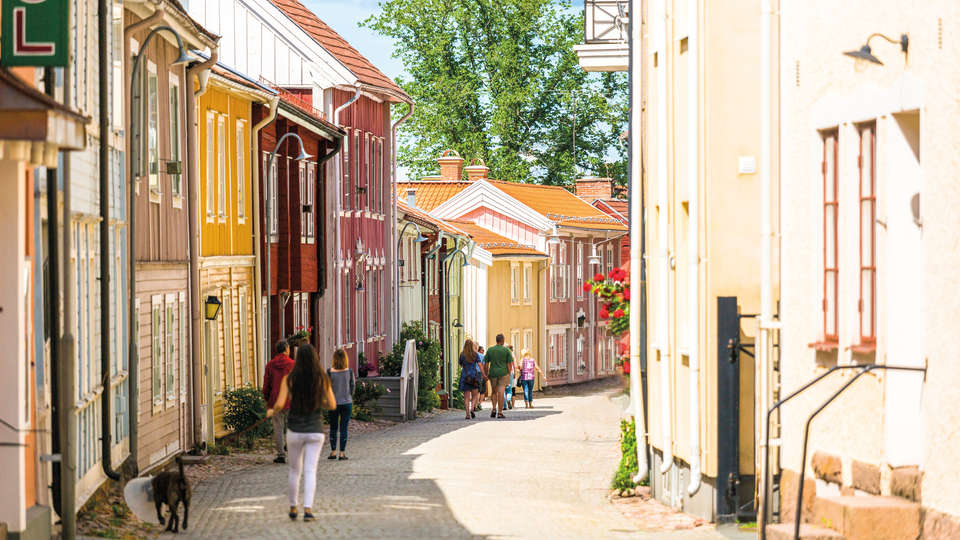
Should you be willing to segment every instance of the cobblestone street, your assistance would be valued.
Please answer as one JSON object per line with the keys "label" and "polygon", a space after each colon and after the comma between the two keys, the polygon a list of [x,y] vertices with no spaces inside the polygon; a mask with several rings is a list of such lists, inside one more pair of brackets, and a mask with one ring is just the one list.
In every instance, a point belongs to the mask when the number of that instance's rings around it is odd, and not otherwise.
{"label": "cobblestone street", "polygon": [[326,448],[320,459],[314,523],[293,522],[287,517],[286,466],[270,464],[228,474],[195,487],[188,534],[179,536],[203,538],[478,538],[722,538],[712,530],[642,533],[606,500],[609,482],[618,460],[618,417],[624,406],[623,398],[611,400],[615,392],[609,384],[600,383],[536,399],[536,409],[507,411],[507,420],[489,419],[489,406],[472,421],[465,421],[459,412],[450,412],[349,439],[348,462],[326,461]]}

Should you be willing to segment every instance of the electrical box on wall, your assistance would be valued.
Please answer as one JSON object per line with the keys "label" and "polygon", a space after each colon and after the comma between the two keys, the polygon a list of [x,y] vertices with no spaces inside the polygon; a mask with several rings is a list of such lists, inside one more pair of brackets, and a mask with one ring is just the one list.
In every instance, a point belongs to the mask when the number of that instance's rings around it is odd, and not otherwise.
{"label": "electrical box on wall", "polygon": [[738,174],[752,174],[756,173],[756,160],[755,156],[740,156],[738,162]]}

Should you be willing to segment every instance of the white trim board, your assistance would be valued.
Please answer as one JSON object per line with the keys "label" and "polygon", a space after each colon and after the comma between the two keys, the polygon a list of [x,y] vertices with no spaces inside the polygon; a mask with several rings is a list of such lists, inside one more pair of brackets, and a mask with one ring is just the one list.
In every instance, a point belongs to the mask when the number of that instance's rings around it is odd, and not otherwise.
{"label": "white trim board", "polygon": [[454,219],[462,216],[478,208],[488,208],[502,214],[518,220],[522,223],[532,226],[544,233],[549,233],[553,231],[556,223],[488,182],[483,180],[478,180],[471,185],[432,210],[429,214],[442,219]]}

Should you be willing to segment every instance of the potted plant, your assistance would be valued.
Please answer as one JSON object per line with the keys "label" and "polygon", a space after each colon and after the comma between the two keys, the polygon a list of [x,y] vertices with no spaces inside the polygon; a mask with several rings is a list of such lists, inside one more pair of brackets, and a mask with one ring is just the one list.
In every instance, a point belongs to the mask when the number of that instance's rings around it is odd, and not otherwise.
{"label": "potted plant", "polygon": [[288,336],[287,340],[292,350],[293,349],[309,342],[312,331],[312,327],[300,326],[296,328],[294,333]]}
{"label": "potted plant", "polygon": [[365,378],[368,376],[370,369],[370,364],[366,361],[364,352],[360,352],[358,355],[358,373],[361,378]]}

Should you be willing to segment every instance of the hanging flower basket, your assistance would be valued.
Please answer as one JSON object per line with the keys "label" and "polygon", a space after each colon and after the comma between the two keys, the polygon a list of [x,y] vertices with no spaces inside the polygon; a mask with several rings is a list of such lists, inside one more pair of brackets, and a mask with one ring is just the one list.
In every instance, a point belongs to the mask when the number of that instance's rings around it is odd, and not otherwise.
{"label": "hanging flower basket", "polygon": [[294,333],[287,337],[287,341],[291,348],[298,347],[309,342],[312,331],[312,327],[299,326]]}
{"label": "hanging flower basket", "polygon": [[622,268],[613,268],[606,276],[601,273],[595,274],[592,280],[588,280],[584,285],[584,291],[593,293],[602,304],[598,315],[601,319],[610,321],[609,330],[613,336],[619,337],[629,331],[630,309],[630,297],[631,293],[628,272]]}

